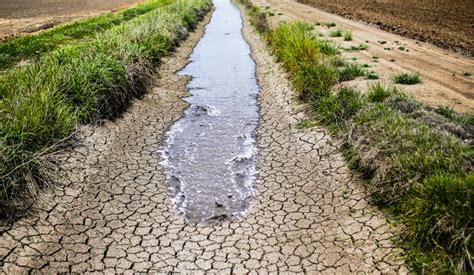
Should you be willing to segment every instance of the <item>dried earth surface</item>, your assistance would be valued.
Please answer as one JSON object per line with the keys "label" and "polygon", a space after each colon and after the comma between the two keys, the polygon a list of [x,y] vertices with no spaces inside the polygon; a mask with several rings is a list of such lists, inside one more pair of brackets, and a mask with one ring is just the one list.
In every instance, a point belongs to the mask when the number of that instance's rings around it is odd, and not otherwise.
{"label": "dried earth surface", "polygon": [[328,12],[338,14],[346,18],[357,20],[361,20],[376,25],[384,30],[420,40],[430,42],[438,46],[456,51],[462,52],[470,56],[474,56],[474,6],[472,0],[443,0],[439,1],[427,0],[377,0],[373,1],[361,0],[340,0],[336,1],[324,0],[298,0],[298,2],[311,5]]}
{"label": "dried earth surface", "polygon": [[[390,33],[373,26],[343,18],[343,17],[325,12],[311,6],[299,3],[295,0],[253,0],[252,2],[266,10],[272,11],[274,15],[269,17],[272,25],[284,20],[303,20],[315,23],[321,23],[321,26],[316,26],[316,32],[321,33],[324,39],[330,40],[344,48],[348,48],[362,44],[368,45],[368,49],[359,51],[341,51],[346,58],[360,64],[369,64],[368,70],[372,70],[380,76],[380,80],[372,80],[358,79],[344,83],[364,91],[370,83],[380,81],[387,84],[393,84],[393,75],[402,72],[420,72],[423,83],[415,85],[397,85],[429,105],[444,105],[452,107],[457,111],[468,112],[474,112],[474,77],[462,75],[467,72],[474,73],[474,59],[440,48],[428,43],[420,42],[396,34]],[[352,41],[344,41],[342,37],[333,38],[329,37],[329,33],[337,29],[352,30]],[[336,23],[335,27],[329,28],[323,25],[330,22]]]}
{"label": "dried earth surface", "polygon": [[143,2],[143,0],[110,0],[106,1],[86,0],[41,0],[37,1],[25,0],[0,0],[0,38],[26,33],[34,32],[43,29],[50,28],[58,24],[100,14],[125,8],[133,4]]}
{"label": "dried earth surface", "polygon": [[304,115],[295,103],[284,72],[269,54],[259,36],[246,24],[243,31],[252,49],[257,68],[257,76],[261,89],[258,100],[260,108],[260,123],[257,129],[257,140],[259,151],[257,158],[257,178],[255,196],[247,216],[239,220],[210,224],[188,224],[173,208],[169,199],[159,152],[167,128],[178,119],[187,105],[181,98],[188,95],[185,90],[188,79],[174,73],[184,66],[193,47],[202,35],[203,24],[162,66],[155,87],[142,99],[135,101],[124,117],[99,127],[85,127],[81,129],[82,144],[57,156],[64,164],[63,186],[47,193],[32,216],[21,220],[2,231],[0,238],[0,259],[3,273],[13,274],[39,270],[47,273],[96,271],[108,273],[129,271],[144,272],[191,271],[208,272],[245,273],[252,270],[290,272],[406,272],[402,250],[394,246],[391,239],[397,235],[397,229],[389,224],[381,212],[369,205],[355,175],[351,173],[329,134],[322,128],[298,129],[297,124]]}

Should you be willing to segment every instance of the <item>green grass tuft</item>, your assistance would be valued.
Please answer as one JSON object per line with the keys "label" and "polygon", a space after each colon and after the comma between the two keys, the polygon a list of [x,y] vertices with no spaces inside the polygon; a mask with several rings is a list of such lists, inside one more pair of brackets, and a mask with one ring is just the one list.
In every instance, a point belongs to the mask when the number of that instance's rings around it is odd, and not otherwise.
{"label": "green grass tuft", "polygon": [[369,101],[374,103],[377,102],[382,102],[386,99],[393,95],[399,94],[400,92],[394,87],[386,87],[379,82],[376,83],[371,85],[367,93],[367,97]]}
{"label": "green grass tuft", "polygon": [[416,84],[421,83],[421,77],[419,73],[401,73],[394,76],[394,82],[397,84],[412,85]]}
{"label": "green grass tuft", "polygon": [[329,127],[334,132],[336,132],[342,128],[346,128],[348,122],[360,109],[363,105],[362,98],[359,92],[351,88],[342,88],[334,95],[329,95],[312,101],[314,107],[317,112],[317,116],[320,122]]}
{"label": "green grass tuft", "polygon": [[338,48],[332,43],[328,41],[319,40],[318,43],[319,44],[318,46],[322,54],[326,55],[331,56],[338,54],[339,52]]}
{"label": "green grass tuft", "polygon": [[353,44],[350,48],[344,49],[347,51],[356,51],[367,50],[369,46],[366,44],[360,44],[357,46],[353,46]]}
{"label": "green grass tuft", "polygon": [[344,59],[337,55],[336,55],[332,57],[330,63],[332,66],[336,68],[346,66],[347,63],[346,62]]}
{"label": "green grass tuft", "polygon": [[343,31],[339,29],[331,32],[330,32],[329,36],[332,37],[342,37],[343,35]]}
{"label": "green grass tuft", "polygon": [[[470,270],[472,266],[472,251],[473,247],[472,232],[474,225],[474,220],[472,216],[474,209],[474,174],[456,176],[451,174],[440,173],[426,178],[421,185],[415,187],[413,191],[396,211],[403,212],[403,222],[410,225],[406,233],[415,248],[408,256],[413,260],[416,269],[440,273],[450,273],[454,267],[460,270]],[[434,250],[439,252],[423,254],[419,251]]]}
{"label": "green grass tuft", "polygon": [[335,84],[335,71],[332,67],[319,62],[319,60],[325,52],[330,54],[335,50],[326,42],[319,41],[311,31],[313,26],[303,23],[297,23],[293,24],[283,23],[269,34],[270,44],[275,54],[284,65],[287,70],[292,73],[291,81],[294,88],[301,98],[307,98],[313,96],[328,95],[331,86]]}
{"label": "green grass tuft", "polygon": [[[426,125],[415,120],[408,118],[396,111],[379,103],[360,113],[354,118],[354,122],[357,126],[354,136],[359,138],[352,143],[360,153],[361,161],[366,168],[374,171],[375,175],[370,184],[374,193],[378,195],[378,200],[384,203],[392,203],[410,192],[415,183],[424,178],[437,173],[463,174],[470,149],[459,140],[451,136],[440,133]],[[375,155],[373,150],[378,151]]]}
{"label": "green grass tuft", "polygon": [[343,32],[344,41],[352,41],[352,31],[348,30],[347,30]]}
{"label": "green grass tuft", "polygon": [[365,72],[365,78],[369,80],[375,80],[379,79],[379,75],[375,72],[373,71],[369,71],[371,72]]}
{"label": "green grass tuft", "polygon": [[339,81],[342,82],[353,80],[358,77],[363,76],[366,74],[366,73],[363,67],[357,64],[352,63],[348,63],[348,64],[341,69],[343,70],[339,70],[338,75]]}
{"label": "green grass tuft", "polygon": [[323,96],[327,96],[330,92],[331,87],[335,84],[336,80],[336,71],[332,67],[325,64],[309,64],[300,67],[293,75],[291,79],[291,82],[294,89],[299,95],[303,99],[314,97],[318,98]]}

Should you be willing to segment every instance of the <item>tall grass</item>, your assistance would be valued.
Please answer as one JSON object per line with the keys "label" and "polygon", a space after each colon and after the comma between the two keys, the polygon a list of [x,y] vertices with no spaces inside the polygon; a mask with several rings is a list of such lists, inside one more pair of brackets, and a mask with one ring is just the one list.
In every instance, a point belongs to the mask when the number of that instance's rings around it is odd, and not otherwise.
{"label": "tall grass", "polygon": [[47,179],[47,175],[44,171],[43,155],[53,149],[56,144],[73,133],[77,123],[87,123],[98,119],[114,117],[126,108],[131,98],[142,94],[152,77],[156,64],[187,34],[210,7],[210,0],[193,0],[189,1],[178,1],[174,4],[153,11],[110,29],[94,39],[61,48],[43,56],[36,62],[10,71],[0,78],[0,217],[5,218],[14,211],[25,209],[24,198],[31,197]]}
{"label": "tall grass", "polygon": [[473,183],[472,162],[474,154],[472,147],[447,131],[441,131],[417,118],[411,118],[387,104],[377,103],[367,105],[364,110],[357,114],[351,122],[355,125],[351,134],[352,139],[347,141],[348,158],[355,167],[366,176],[368,189],[375,203],[394,215],[405,224],[404,236],[410,246],[409,253],[410,262],[415,271],[446,272],[465,272],[472,271],[472,258],[474,221],[472,217],[474,187]]}
{"label": "tall grass", "polygon": [[4,70],[12,67],[20,61],[35,59],[44,54],[65,45],[72,43],[78,39],[91,38],[95,35],[103,32],[115,26],[119,25],[136,17],[147,13],[159,7],[173,3],[176,0],[149,0],[149,1],[119,12],[107,14],[67,24],[60,25],[48,30],[43,31],[37,34],[32,34],[19,37],[10,38],[0,42],[0,70]]}
{"label": "tall grass", "polygon": [[[472,256],[474,252],[473,232],[474,228],[473,210],[474,178],[472,171],[474,155],[471,141],[460,138],[448,124],[452,122],[459,126],[470,128],[472,115],[460,115],[444,108],[432,110],[395,88],[374,84],[365,95],[347,87],[332,92],[332,84],[351,79],[357,75],[363,75],[363,69],[342,61],[335,50],[329,54],[322,50],[322,42],[311,31],[311,26],[301,22],[280,24],[265,34],[272,51],[288,72],[293,87],[300,97],[308,101],[313,107],[316,120],[331,129],[332,133],[343,141],[342,150],[352,168],[360,172],[366,180],[367,189],[374,202],[404,224],[404,245],[408,249],[409,263],[415,272],[473,272]],[[434,121],[425,118],[445,116],[447,118]]]}
{"label": "tall grass", "polygon": [[337,82],[336,71],[332,66],[328,66],[324,60],[330,58],[325,56],[334,55],[336,51],[326,42],[319,41],[312,32],[313,27],[309,24],[300,22],[293,24],[285,23],[281,24],[278,28],[269,33],[268,37],[274,53],[283,64],[290,74],[293,87],[302,99],[306,99],[328,95],[332,86]]}

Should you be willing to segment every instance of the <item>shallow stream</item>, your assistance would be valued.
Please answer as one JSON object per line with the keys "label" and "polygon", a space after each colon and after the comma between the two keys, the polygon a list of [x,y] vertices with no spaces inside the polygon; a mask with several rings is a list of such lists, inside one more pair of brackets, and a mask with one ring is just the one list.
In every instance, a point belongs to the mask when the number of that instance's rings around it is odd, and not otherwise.
{"label": "shallow stream", "polygon": [[243,215],[249,206],[253,191],[256,152],[255,131],[258,121],[258,108],[256,99],[259,89],[255,75],[255,64],[250,55],[250,48],[242,34],[242,18],[239,9],[229,0],[214,0],[215,10],[210,23],[206,26],[205,34],[194,50],[190,58],[190,62],[179,74],[193,76],[187,88],[192,95],[184,100],[191,104],[182,117],[169,130],[162,154],[168,188],[174,206],[190,222],[210,222],[237,218]]}

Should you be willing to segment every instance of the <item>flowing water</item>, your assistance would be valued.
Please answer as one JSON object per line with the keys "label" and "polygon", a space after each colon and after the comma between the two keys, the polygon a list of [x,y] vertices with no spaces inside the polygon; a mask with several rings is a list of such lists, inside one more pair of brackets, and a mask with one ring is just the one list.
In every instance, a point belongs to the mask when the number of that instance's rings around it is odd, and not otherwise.
{"label": "flowing water", "polygon": [[244,214],[249,206],[253,191],[256,149],[254,133],[258,122],[258,108],[256,99],[259,89],[255,75],[255,64],[250,55],[250,49],[242,34],[242,18],[239,9],[229,0],[214,0],[215,11],[203,37],[194,50],[190,58],[190,63],[179,73],[193,77],[187,87],[192,95],[185,100],[190,104],[183,117],[170,128],[162,154],[169,191],[174,206],[190,222],[207,222],[237,218]]}

